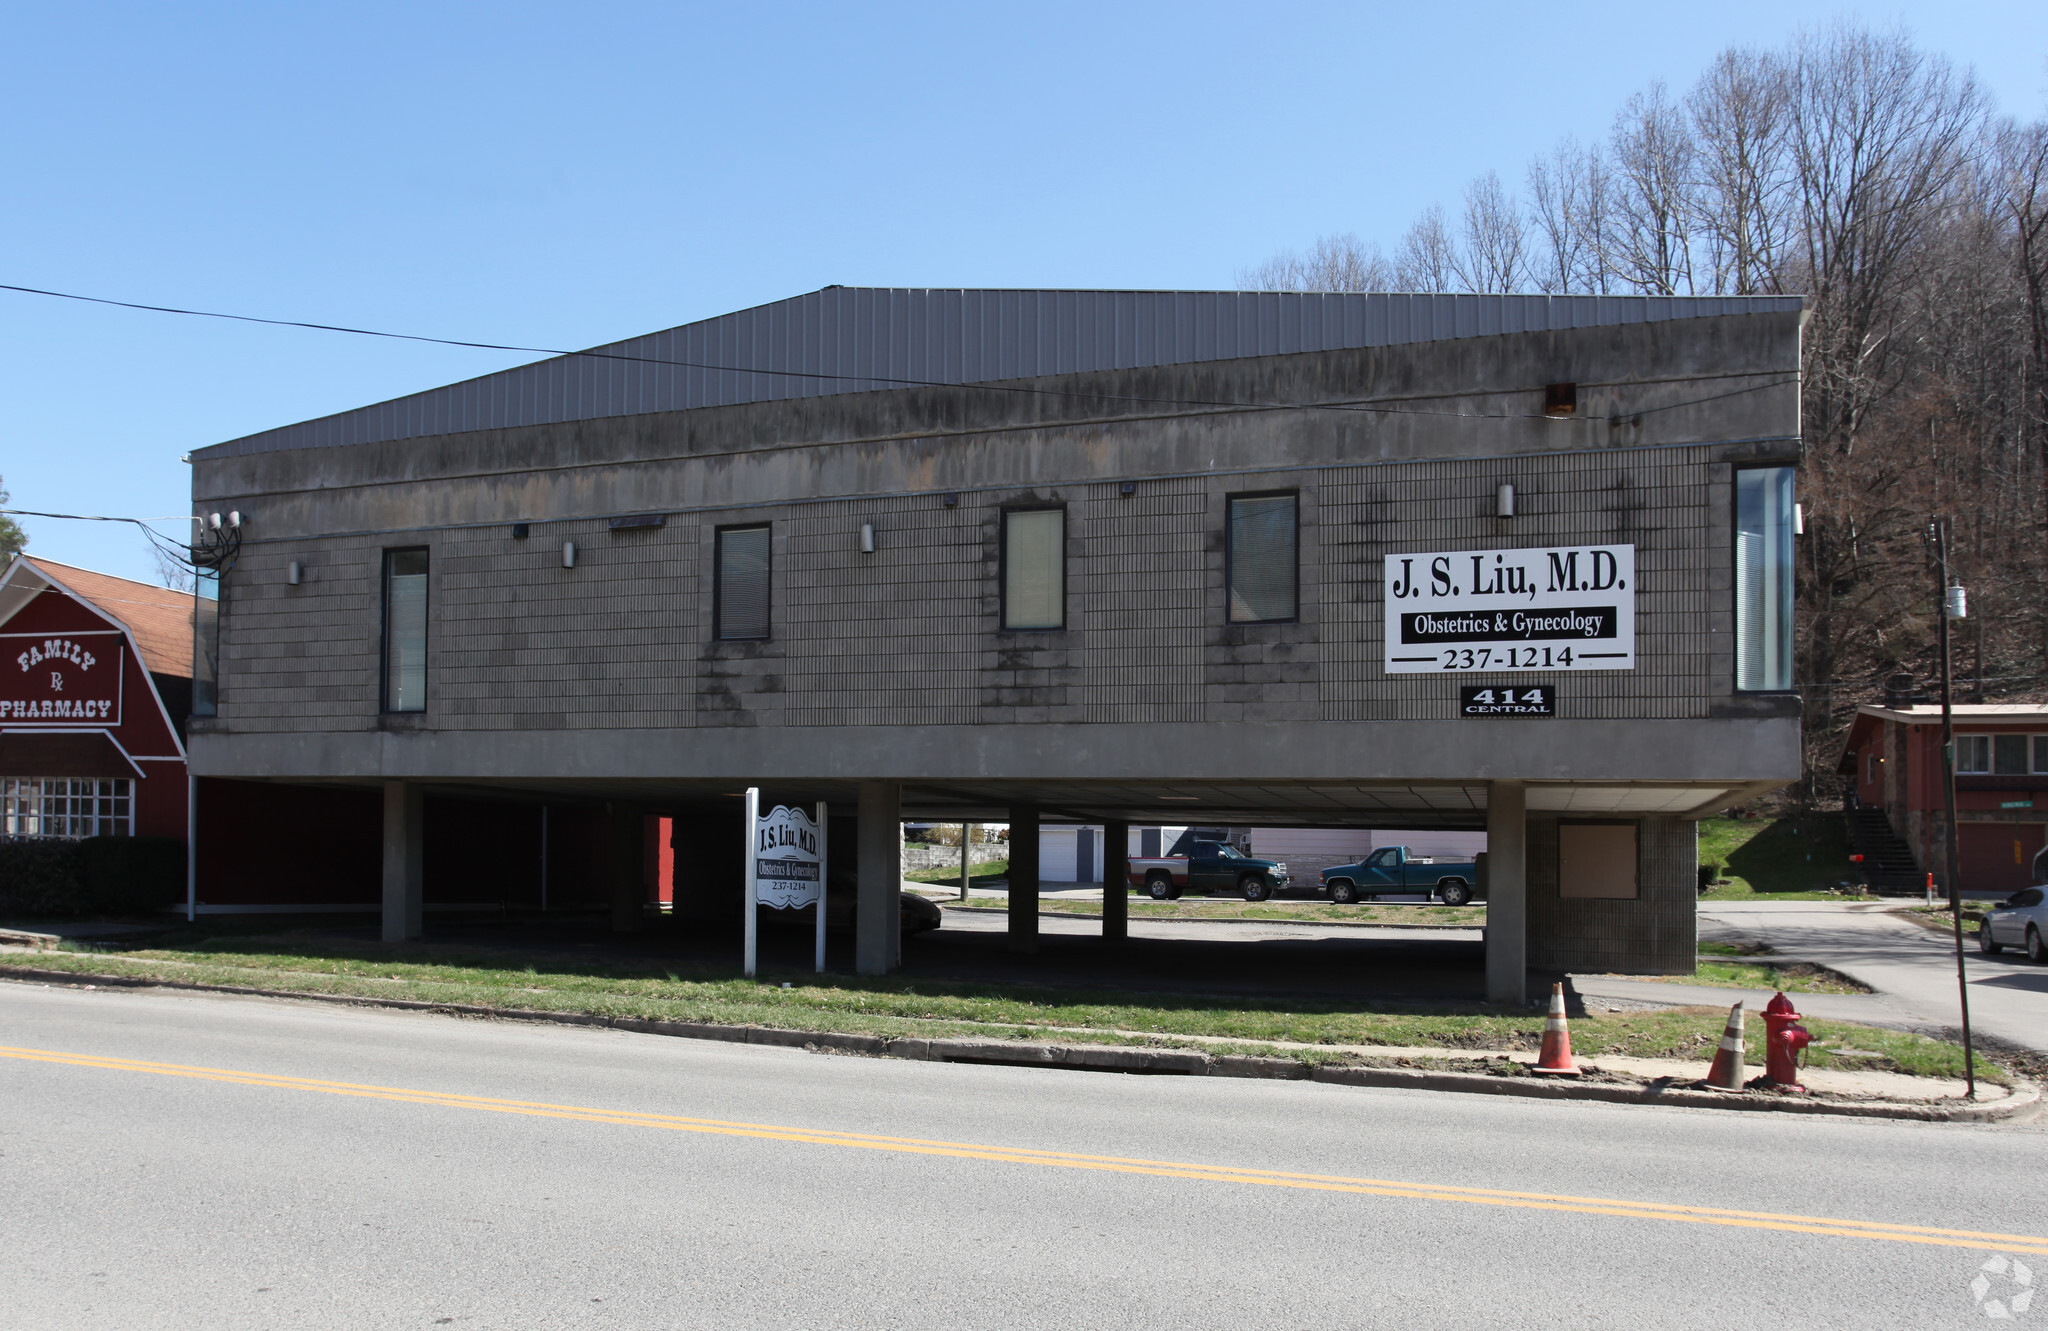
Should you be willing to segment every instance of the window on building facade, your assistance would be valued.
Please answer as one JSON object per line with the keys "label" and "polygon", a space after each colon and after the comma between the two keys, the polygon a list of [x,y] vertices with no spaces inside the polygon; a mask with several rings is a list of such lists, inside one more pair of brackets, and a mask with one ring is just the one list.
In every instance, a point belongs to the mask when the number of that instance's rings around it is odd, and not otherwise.
{"label": "window on building facade", "polygon": [[80,838],[95,836],[132,836],[132,792],[129,778],[72,778],[0,777],[0,836],[15,837]]}
{"label": "window on building facade", "polygon": [[198,716],[217,716],[219,677],[219,573],[216,569],[200,567],[196,569],[193,620],[193,669],[191,714]]}
{"label": "window on building facade", "polygon": [[385,712],[423,712],[426,706],[429,593],[428,588],[429,555],[426,549],[404,549],[385,552],[383,625],[384,629],[383,688]]}
{"label": "window on building facade", "polygon": [[1232,496],[1228,500],[1226,552],[1229,621],[1243,623],[1292,621],[1298,617],[1297,495],[1289,494]]}
{"label": "window on building facade", "polygon": [[2032,771],[2030,736],[2003,734],[1992,737],[1992,772],[1998,775],[2026,775]]}
{"label": "window on building facade", "polygon": [[1955,771],[1959,774],[1990,774],[1992,770],[1992,737],[1988,735],[1957,735],[1955,739]]}
{"label": "window on building facade", "polygon": [[721,640],[765,640],[770,637],[771,579],[771,528],[767,525],[721,528],[716,533],[714,611],[714,637]]}
{"label": "window on building facade", "polygon": [[1738,689],[1780,691],[1792,688],[1793,648],[1793,534],[1794,530],[1793,467],[1743,469],[1735,473],[1736,508],[1735,557],[1735,648]]}
{"label": "window on building facade", "polygon": [[2034,735],[2032,739],[2032,771],[2036,774],[2048,774],[2048,735]]}
{"label": "window on building facade", "polygon": [[1002,627],[1006,630],[1046,630],[1064,627],[1064,510],[1056,508],[1039,509],[1007,510],[1003,513],[1002,550]]}

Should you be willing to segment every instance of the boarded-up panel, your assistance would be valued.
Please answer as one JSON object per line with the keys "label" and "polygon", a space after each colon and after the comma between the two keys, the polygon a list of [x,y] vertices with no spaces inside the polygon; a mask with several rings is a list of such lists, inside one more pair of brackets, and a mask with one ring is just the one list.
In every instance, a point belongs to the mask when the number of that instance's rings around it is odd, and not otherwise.
{"label": "boarded-up panel", "polygon": [[1559,826],[1559,893],[1561,897],[1620,899],[1632,899],[1638,896],[1636,824],[1632,823],[1587,824],[1565,823]]}

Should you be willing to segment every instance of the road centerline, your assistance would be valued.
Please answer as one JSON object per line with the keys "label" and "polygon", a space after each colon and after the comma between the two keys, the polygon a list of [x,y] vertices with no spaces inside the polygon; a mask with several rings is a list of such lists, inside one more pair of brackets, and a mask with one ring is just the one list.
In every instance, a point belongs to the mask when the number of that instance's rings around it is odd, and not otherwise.
{"label": "road centerline", "polygon": [[1897,1223],[1796,1215],[1685,1204],[1588,1197],[1046,1150],[713,1119],[653,1112],[555,1104],[423,1089],[394,1087],[24,1047],[0,1046],[0,1058],[93,1070],[196,1079],[265,1089],[286,1090],[524,1116],[906,1154],[1178,1179],[1697,1224],[1962,1248],[1988,1248],[2048,1256],[2048,1236],[1951,1229]]}

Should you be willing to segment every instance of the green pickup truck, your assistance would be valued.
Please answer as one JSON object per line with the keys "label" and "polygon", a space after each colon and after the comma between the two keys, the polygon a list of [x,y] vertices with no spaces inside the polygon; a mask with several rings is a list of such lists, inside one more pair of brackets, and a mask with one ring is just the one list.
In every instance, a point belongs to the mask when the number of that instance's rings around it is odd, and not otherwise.
{"label": "green pickup truck", "polygon": [[1266,901],[1274,891],[1290,882],[1285,863],[1247,857],[1225,842],[1193,841],[1174,847],[1187,853],[1153,858],[1132,857],[1129,861],[1129,885],[1143,886],[1154,900],[1178,899],[1186,889],[1236,891],[1248,902]]}
{"label": "green pickup truck", "polygon": [[1321,884],[1333,902],[1348,904],[1386,894],[1426,893],[1451,906],[1463,906],[1480,895],[1475,860],[1450,857],[1414,857],[1405,845],[1378,848],[1361,862],[1329,867],[1320,873]]}

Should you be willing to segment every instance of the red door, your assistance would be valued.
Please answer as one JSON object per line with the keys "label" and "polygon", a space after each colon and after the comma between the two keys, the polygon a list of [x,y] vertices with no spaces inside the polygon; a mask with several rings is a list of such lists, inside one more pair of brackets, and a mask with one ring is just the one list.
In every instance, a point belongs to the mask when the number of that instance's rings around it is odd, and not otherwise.
{"label": "red door", "polygon": [[2045,828],[2043,824],[1961,823],[1958,843],[1961,882],[1964,888],[1976,892],[2011,893],[2030,884],[2032,859],[2043,846]]}

